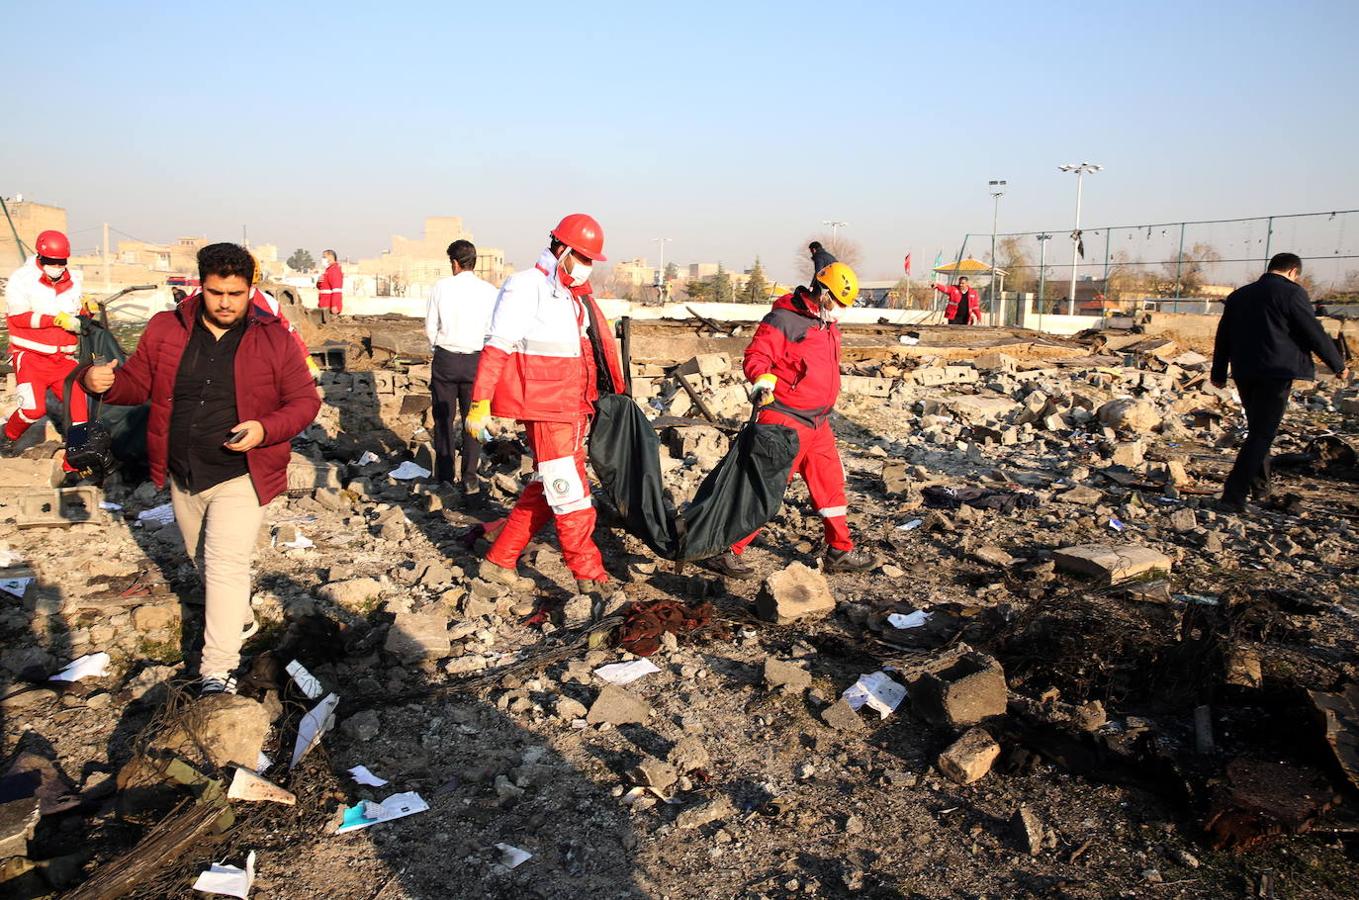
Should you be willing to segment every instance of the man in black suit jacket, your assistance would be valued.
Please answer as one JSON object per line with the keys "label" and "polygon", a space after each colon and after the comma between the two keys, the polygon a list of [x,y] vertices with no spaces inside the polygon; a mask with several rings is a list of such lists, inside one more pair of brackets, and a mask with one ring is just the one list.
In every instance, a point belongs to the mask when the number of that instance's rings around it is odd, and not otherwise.
{"label": "man in black suit jacket", "polygon": [[1269,451],[1283,417],[1294,379],[1315,380],[1314,352],[1344,381],[1350,373],[1336,346],[1318,322],[1305,289],[1296,283],[1301,271],[1301,259],[1293,253],[1278,253],[1270,260],[1267,272],[1260,279],[1233,292],[1226,300],[1216,335],[1211,380],[1216,387],[1225,388],[1229,367],[1247,416],[1248,434],[1223,488],[1222,507],[1231,512],[1243,512],[1248,493],[1263,501],[1269,494]]}

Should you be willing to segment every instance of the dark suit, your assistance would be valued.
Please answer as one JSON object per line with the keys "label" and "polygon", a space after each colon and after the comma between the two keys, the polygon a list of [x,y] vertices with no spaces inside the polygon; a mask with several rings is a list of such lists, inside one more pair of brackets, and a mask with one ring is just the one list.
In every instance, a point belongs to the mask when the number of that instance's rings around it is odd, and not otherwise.
{"label": "dark suit", "polygon": [[1266,273],[1260,279],[1233,292],[1228,298],[1216,334],[1211,377],[1214,382],[1224,383],[1230,372],[1237,385],[1248,422],[1248,434],[1224,486],[1223,501],[1231,505],[1243,504],[1249,492],[1261,496],[1268,494],[1269,451],[1283,417],[1293,379],[1315,379],[1314,352],[1337,374],[1346,367],[1336,346],[1317,320],[1305,289],[1280,274]]}

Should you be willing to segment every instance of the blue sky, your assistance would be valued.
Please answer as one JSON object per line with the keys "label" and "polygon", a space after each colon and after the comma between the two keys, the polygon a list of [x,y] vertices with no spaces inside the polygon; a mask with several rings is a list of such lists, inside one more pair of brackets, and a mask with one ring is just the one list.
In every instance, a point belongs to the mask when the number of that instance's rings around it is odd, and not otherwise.
{"label": "blue sky", "polygon": [[517,266],[530,265],[548,227],[564,212],[587,211],[602,220],[611,257],[656,256],[652,236],[672,236],[667,258],[744,267],[758,254],[775,274],[791,276],[797,249],[824,219],[843,219],[864,250],[863,277],[895,277],[907,249],[923,264],[956,248],[963,232],[990,230],[989,178],[1008,179],[1000,230],[1069,229],[1075,186],[1055,165],[1091,159],[1107,169],[1087,181],[1083,221],[1089,226],[1359,207],[1355,98],[1359,69],[1351,44],[1359,29],[1359,2],[1148,2],[1140,3],[516,3],[64,3],[61,22],[42,3],[6,4],[7,49],[0,67],[7,89],[0,100],[0,192],[67,206],[78,245],[95,242],[100,222],[154,241],[189,233],[236,239],[245,223],[253,240],[368,256],[387,246],[390,233],[417,235],[424,215],[461,214],[479,242],[504,248]]}

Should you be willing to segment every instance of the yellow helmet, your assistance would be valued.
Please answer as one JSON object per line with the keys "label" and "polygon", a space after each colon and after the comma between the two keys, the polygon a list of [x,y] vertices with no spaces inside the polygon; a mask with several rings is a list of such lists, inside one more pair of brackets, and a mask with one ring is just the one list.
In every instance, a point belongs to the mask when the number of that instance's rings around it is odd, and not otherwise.
{"label": "yellow helmet", "polygon": [[262,275],[260,261],[253,251],[247,250],[254,264],[254,271],[252,281],[252,285],[258,285],[262,279]]}
{"label": "yellow helmet", "polygon": [[817,272],[815,280],[827,289],[836,303],[842,307],[852,306],[859,292],[858,278],[851,267],[844,263],[836,261],[827,265]]}

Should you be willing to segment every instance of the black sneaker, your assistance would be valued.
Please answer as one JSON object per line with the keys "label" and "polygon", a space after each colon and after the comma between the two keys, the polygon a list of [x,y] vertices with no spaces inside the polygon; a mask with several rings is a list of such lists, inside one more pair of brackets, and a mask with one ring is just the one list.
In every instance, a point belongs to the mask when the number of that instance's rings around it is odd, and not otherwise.
{"label": "black sneaker", "polygon": [[0,432],[0,458],[12,458],[15,454],[14,446],[16,442],[1,431]]}
{"label": "black sneaker", "polygon": [[703,560],[700,564],[711,571],[726,577],[744,580],[754,578],[756,574],[755,568],[742,560],[740,556],[729,550],[723,554]]}
{"label": "black sneaker", "polygon": [[858,573],[867,571],[877,566],[877,560],[870,554],[863,551],[855,550],[848,551],[830,548],[823,557],[822,564],[823,571],[827,573],[836,572]]}

